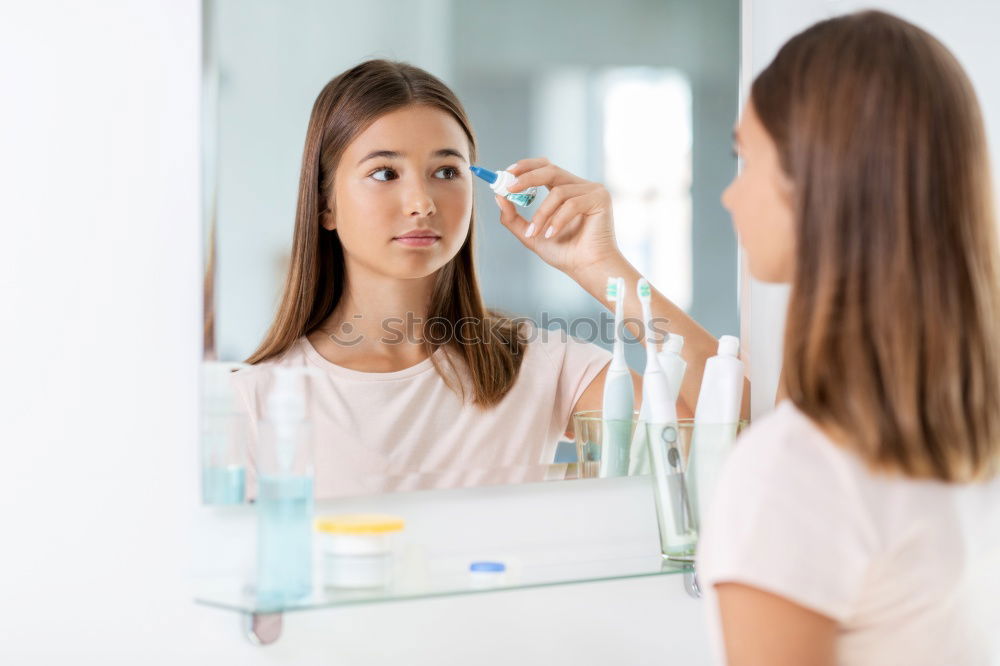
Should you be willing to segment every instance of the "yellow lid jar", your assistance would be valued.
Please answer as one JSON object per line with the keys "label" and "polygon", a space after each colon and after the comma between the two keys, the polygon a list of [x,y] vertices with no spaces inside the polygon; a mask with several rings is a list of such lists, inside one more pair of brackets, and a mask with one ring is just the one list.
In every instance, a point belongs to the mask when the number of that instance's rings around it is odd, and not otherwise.
{"label": "yellow lid jar", "polygon": [[353,589],[389,586],[392,578],[394,538],[406,525],[400,517],[377,514],[347,514],[349,515],[321,516],[314,521],[322,557],[323,582],[327,587]]}

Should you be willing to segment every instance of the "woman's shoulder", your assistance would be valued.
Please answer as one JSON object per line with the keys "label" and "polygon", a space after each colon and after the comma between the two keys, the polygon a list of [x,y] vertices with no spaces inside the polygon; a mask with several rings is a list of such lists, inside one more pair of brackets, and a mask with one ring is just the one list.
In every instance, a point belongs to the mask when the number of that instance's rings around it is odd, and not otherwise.
{"label": "woman's shoulder", "polygon": [[784,400],[769,413],[756,420],[740,435],[738,448],[753,447],[759,455],[767,451],[774,455],[790,455],[792,451],[805,449],[829,455],[841,449],[835,442],[790,400]]}
{"label": "woman's shoulder", "polygon": [[786,399],[771,412],[757,420],[739,437],[727,467],[745,483],[758,482],[765,485],[803,484],[818,489],[854,483],[850,479],[869,475],[866,466],[856,454],[836,442],[793,403]]}
{"label": "woman's shoulder", "polygon": [[269,370],[274,367],[293,367],[309,365],[306,337],[299,337],[287,349],[267,359],[251,365],[249,364],[232,373],[233,381],[239,384],[252,385],[269,376]]}

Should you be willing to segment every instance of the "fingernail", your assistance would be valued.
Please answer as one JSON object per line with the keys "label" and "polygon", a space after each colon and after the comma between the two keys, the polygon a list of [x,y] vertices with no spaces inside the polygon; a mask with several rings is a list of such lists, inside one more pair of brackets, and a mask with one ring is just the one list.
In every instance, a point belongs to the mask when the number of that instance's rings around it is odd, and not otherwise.
{"label": "fingernail", "polygon": [[517,162],[513,163],[509,166],[504,169],[504,170],[509,172],[517,166]]}
{"label": "fingernail", "polygon": [[496,203],[499,208],[500,206],[501,197],[498,195],[494,197],[495,203]]}
{"label": "fingernail", "polygon": [[525,236],[526,238],[530,238],[534,233],[535,229],[535,225],[534,224],[530,224],[528,228],[527,228],[525,232]]}
{"label": "fingernail", "polygon": [[549,238],[555,233],[555,228],[553,227],[549,227],[546,231],[544,235],[544,238],[548,239]]}

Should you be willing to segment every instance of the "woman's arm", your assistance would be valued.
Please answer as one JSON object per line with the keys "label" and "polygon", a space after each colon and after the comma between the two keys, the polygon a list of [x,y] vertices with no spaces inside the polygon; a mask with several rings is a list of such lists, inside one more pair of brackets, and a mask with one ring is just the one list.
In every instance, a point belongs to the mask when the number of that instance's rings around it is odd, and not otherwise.
{"label": "woman's arm", "polygon": [[[590,383],[574,407],[572,413],[583,411],[599,410],[603,409],[603,387],[610,364],[609,362],[602,370]],[[636,410],[640,406],[642,391],[642,378],[635,371],[629,370],[632,378]],[[574,437],[572,414],[563,435],[572,440]],[[680,413],[680,404],[678,408],[680,418],[685,418],[685,414]]]}
{"label": "woman's arm", "polygon": [[727,666],[835,666],[835,644],[838,628],[835,620],[800,606],[784,598],[753,587],[735,583],[720,583],[715,586],[720,611]]}
{"label": "woman's arm", "polygon": [[[635,285],[641,275],[624,257],[618,249],[613,230],[613,215],[610,195],[603,185],[583,179],[552,164],[546,158],[522,159],[507,169],[518,181],[507,189],[514,191],[533,186],[544,186],[550,191],[529,222],[519,215],[513,204],[501,197],[496,198],[501,213],[500,221],[517,236],[522,243],[551,265],[567,274],[598,300],[604,304],[608,276],[622,276],[626,282],[626,292],[634,294]],[[717,352],[717,340],[681,309],[653,287],[651,308],[653,317],[667,322],[665,329],[685,337],[682,355],[689,364],[679,394],[678,415],[690,417],[696,404],[706,360]],[[643,317],[638,298],[625,298],[624,314],[630,333],[640,340],[644,337]],[[602,372],[587,389],[586,404],[599,409],[604,380]],[[742,417],[749,417],[749,386],[745,379]]]}

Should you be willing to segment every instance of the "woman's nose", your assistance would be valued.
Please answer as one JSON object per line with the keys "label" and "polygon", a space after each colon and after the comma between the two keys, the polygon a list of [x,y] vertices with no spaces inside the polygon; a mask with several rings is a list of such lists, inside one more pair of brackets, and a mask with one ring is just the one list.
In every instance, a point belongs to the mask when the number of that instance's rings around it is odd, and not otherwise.
{"label": "woman's nose", "polygon": [[733,183],[730,183],[724,190],[721,195],[720,199],[723,206],[726,210],[731,211],[732,207],[731,201],[732,197]]}
{"label": "woman's nose", "polygon": [[406,201],[406,211],[409,216],[422,217],[431,215],[436,211],[433,199],[424,187],[420,186],[414,186],[408,191]]}

